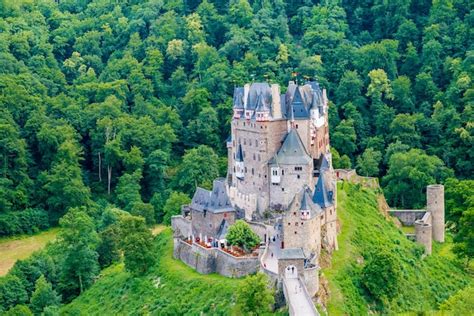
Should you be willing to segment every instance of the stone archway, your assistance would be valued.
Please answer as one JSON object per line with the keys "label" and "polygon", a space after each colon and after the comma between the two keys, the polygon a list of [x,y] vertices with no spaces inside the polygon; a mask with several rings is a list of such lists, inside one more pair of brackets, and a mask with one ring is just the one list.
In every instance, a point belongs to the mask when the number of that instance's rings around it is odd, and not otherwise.
{"label": "stone archway", "polygon": [[285,269],[285,278],[289,279],[298,278],[298,272],[296,266],[292,265],[288,265]]}

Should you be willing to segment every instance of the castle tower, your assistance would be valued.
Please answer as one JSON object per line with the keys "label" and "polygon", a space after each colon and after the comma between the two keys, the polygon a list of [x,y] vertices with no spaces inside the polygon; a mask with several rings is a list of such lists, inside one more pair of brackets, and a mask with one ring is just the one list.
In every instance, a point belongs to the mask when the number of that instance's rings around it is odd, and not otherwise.
{"label": "castle tower", "polygon": [[434,184],[436,185],[429,185],[427,188],[427,211],[431,213],[432,219],[432,229],[433,231],[432,236],[434,240],[440,242],[444,242],[445,238],[445,216],[444,193],[444,185]]}
{"label": "castle tower", "polygon": [[421,244],[425,247],[425,254],[430,255],[431,255],[432,249],[432,225],[431,225],[427,222],[422,220],[419,220],[415,221],[415,231],[416,241]]}

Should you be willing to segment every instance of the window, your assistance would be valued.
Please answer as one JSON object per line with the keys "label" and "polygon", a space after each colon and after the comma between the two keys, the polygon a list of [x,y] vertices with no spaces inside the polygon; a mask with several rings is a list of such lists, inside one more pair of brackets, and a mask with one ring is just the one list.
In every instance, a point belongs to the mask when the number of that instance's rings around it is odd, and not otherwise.
{"label": "window", "polygon": [[255,140],[255,147],[258,147],[258,142],[259,141]]}
{"label": "window", "polygon": [[254,152],[253,157],[254,162],[256,159],[256,154]]}
{"label": "window", "polygon": [[296,234],[297,234],[297,231],[293,232]]}
{"label": "window", "polygon": [[252,175],[254,175],[254,168],[252,168]]}
{"label": "window", "polygon": [[295,222],[295,226],[298,226],[300,224],[297,222]]}
{"label": "window", "polygon": [[282,191],[284,191],[284,188],[282,188]]}
{"label": "window", "polygon": [[288,226],[292,225],[290,224],[292,223],[288,223]]}
{"label": "window", "polygon": [[278,171],[276,170],[272,170],[272,172],[273,176],[277,176],[278,175]]}
{"label": "window", "polygon": [[284,175],[284,169],[282,169],[282,175]]}
{"label": "window", "polygon": [[298,129],[298,124],[296,124],[296,129]]}
{"label": "window", "polygon": [[300,166],[296,166],[295,169],[295,171],[302,171],[302,167]]}
{"label": "window", "polygon": [[296,215],[296,212],[292,213],[295,215]]}
{"label": "window", "polygon": [[245,167],[245,173],[247,173],[247,167]]}
{"label": "window", "polygon": [[300,175],[297,175],[297,179],[300,179]]}

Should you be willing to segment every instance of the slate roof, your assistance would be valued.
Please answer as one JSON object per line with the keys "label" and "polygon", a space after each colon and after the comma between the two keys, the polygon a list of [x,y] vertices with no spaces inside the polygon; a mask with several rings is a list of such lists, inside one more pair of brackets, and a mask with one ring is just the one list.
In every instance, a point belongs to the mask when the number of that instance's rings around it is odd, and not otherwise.
{"label": "slate roof", "polygon": [[[318,82],[312,81],[300,86],[291,81],[287,88],[287,92],[276,97],[280,98],[282,117],[289,119],[293,114],[295,119],[307,119],[310,114],[310,110],[314,108],[318,109],[321,116],[323,113],[323,100],[322,91]],[[273,103],[271,86],[266,82],[257,82],[250,85],[246,101],[244,99],[245,95],[245,91],[244,87],[238,87],[234,88],[233,103],[233,107],[237,109],[241,109],[245,108],[250,110],[261,109],[270,111],[273,115]]]}
{"label": "slate roof", "polygon": [[234,90],[233,102],[234,108],[239,108],[243,109],[244,107],[244,88],[242,87],[235,87]]}
{"label": "slate roof", "polygon": [[223,219],[219,227],[217,235],[217,239],[220,240],[225,239],[226,235],[228,231],[229,225],[228,221],[225,219]]}
{"label": "slate roof", "polygon": [[325,172],[321,172],[319,176],[317,184],[316,183],[315,189],[312,200],[315,204],[317,204],[322,208],[326,208],[333,205],[333,192],[328,190],[327,185],[327,184],[324,178],[325,176]]}
{"label": "slate roof", "polygon": [[288,208],[288,212],[292,213],[295,209],[293,206],[295,202],[299,202],[300,204],[299,208],[297,209],[300,211],[310,211],[309,218],[313,218],[315,216],[319,215],[322,211],[321,207],[313,202],[312,197],[313,193],[312,192],[308,186],[304,186],[298,193],[296,193]]}
{"label": "slate roof", "polygon": [[319,158],[313,160],[314,162],[314,169],[319,171],[321,172],[327,170],[329,170],[329,162],[324,154],[321,154]]}
{"label": "slate roof", "polygon": [[208,211],[214,213],[218,213],[234,211],[234,209],[227,194],[225,183],[225,179],[221,178],[214,180],[212,192],[207,190],[199,187],[197,188],[195,193],[191,202],[191,208],[197,211]]}
{"label": "slate roof", "polygon": [[287,113],[287,118],[289,119],[291,114],[290,111],[293,110],[295,120],[296,119],[306,119],[310,116],[310,109],[317,108],[322,116],[323,112],[323,101],[322,92],[318,82],[313,81],[311,82],[307,82],[305,85],[301,86],[296,85],[294,82],[290,82],[285,95],[285,106]]}
{"label": "slate roof", "polygon": [[301,165],[305,165],[309,164],[312,160],[306,151],[296,129],[292,128],[286,136],[282,145],[278,151],[275,157],[272,158],[269,163],[272,164]]}
{"label": "slate roof", "polygon": [[304,253],[302,249],[300,248],[285,248],[287,249],[282,249],[278,252],[277,257],[278,255],[278,259],[305,259]]}
{"label": "slate roof", "polygon": [[265,102],[271,103],[271,86],[266,82],[262,82],[264,83],[253,83],[250,87],[247,99],[247,103],[246,108],[249,109],[255,109],[257,106],[257,102],[259,97],[265,99]]}

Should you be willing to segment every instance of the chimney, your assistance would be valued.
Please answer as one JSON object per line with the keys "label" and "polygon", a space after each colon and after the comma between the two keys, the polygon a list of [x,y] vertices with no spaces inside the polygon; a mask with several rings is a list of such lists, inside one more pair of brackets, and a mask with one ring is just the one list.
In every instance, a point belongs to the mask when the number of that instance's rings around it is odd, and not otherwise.
{"label": "chimney", "polygon": [[249,85],[248,83],[244,85],[244,95],[243,97],[244,109],[247,109],[247,102],[249,94],[250,87],[250,83]]}

